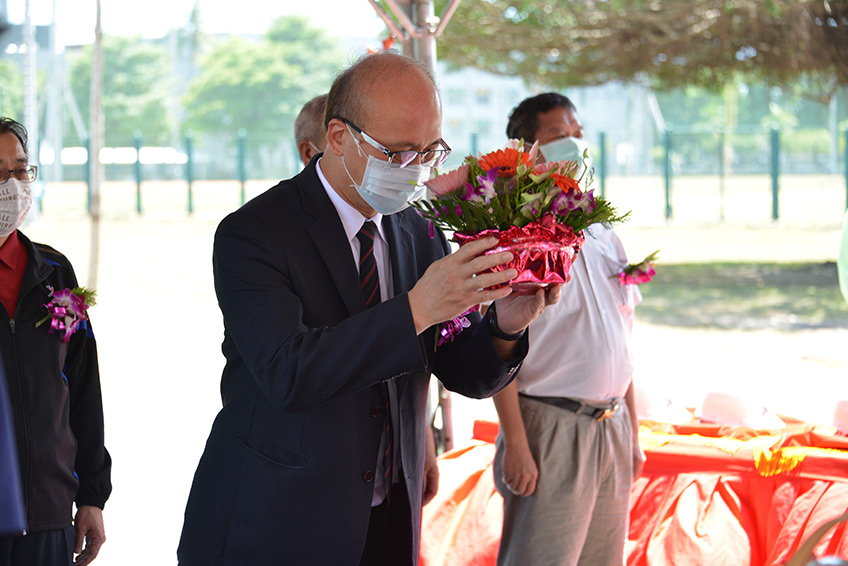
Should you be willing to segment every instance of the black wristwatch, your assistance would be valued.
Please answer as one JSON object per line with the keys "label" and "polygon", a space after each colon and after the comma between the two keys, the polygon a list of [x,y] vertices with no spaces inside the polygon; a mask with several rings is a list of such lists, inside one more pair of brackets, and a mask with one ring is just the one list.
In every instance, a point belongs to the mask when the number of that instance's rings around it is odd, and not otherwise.
{"label": "black wristwatch", "polygon": [[516,341],[523,337],[526,332],[526,328],[515,334],[508,334],[503,332],[498,326],[496,308],[496,303],[493,301],[486,312],[488,329],[491,336],[507,341]]}

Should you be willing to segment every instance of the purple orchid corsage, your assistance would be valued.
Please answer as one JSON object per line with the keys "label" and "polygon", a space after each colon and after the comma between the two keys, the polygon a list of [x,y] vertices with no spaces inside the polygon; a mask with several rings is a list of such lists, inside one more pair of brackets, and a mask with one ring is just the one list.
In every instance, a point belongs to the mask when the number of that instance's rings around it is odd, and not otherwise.
{"label": "purple orchid corsage", "polygon": [[470,322],[466,316],[471,313],[479,310],[479,305],[475,305],[455,318],[440,324],[438,330],[438,336],[435,348],[452,341],[461,333],[463,329],[470,327]]}
{"label": "purple orchid corsage", "polygon": [[36,323],[36,328],[50,320],[49,333],[60,332],[62,342],[67,343],[83,321],[88,320],[87,309],[96,304],[96,292],[85,287],[67,288],[57,291],[48,287],[50,291],[50,300],[43,305],[47,311],[47,315]]}

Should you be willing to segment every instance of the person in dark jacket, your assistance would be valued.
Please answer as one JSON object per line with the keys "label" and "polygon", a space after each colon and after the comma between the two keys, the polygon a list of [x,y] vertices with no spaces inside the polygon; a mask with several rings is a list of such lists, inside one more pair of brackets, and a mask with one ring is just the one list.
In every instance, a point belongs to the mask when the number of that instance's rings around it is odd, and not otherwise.
{"label": "person in dark jacket", "polygon": [[37,168],[28,164],[27,131],[19,122],[0,117],[0,345],[8,388],[26,518],[26,530],[14,536],[0,537],[0,566],[25,565],[53,566],[84,565],[94,560],[105,539],[102,509],[111,491],[111,459],[104,445],[104,427],[96,342],[89,322],[84,317],[75,324],[63,314],[60,297],[79,287],[71,263],[60,253],[48,246],[34,243],[18,230],[28,212],[32,201],[31,182],[37,177]]}

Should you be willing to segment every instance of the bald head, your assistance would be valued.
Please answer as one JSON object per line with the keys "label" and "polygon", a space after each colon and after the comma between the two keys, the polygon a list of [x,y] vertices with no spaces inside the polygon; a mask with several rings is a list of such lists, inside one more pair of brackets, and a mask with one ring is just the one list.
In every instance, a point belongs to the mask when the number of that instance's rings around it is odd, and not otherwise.
{"label": "bald head", "polygon": [[331,87],[327,100],[324,121],[325,131],[330,120],[334,118],[344,118],[366,129],[369,112],[374,110],[374,95],[380,91],[399,92],[402,86],[414,86],[410,83],[426,84],[438,98],[438,93],[432,73],[420,63],[405,56],[393,53],[381,53],[364,56],[338,76]]}

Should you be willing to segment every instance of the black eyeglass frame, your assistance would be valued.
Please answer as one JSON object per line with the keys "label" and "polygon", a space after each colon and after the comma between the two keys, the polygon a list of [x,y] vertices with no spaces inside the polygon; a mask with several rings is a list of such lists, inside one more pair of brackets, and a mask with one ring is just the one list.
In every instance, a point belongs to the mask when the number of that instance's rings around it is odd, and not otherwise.
{"label": "black eyeglass frame", "polygon": [[0,169],[0,183],[4,183],[10,179],[13,173],[16,179],[20,181],[29,183],[35,181],[37,177],[38,167],[35,165],[27,165],[29,166],[12,169]]}
{"label": "black eyeglass frame", "polygon": [[[437,141],[442,147],[439,149],[430,149],[421,151],[413,150],[391,151],[366,133],[360,128],[347,119],[340,117],[335,117],[351,128],[357,133],[370,145],[385,155],[390,162],[398,164],[401,168],[405,167],[411,163],[419,156],[421,160],[420,163],[425,166],[434,167],[439,167],[446,161],[452,150],[442,138]],[[394,157],[399,155],[400,161],[396,162]],[[428,159],[425,159],[429,154],[433,154]]]}

